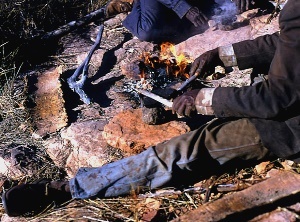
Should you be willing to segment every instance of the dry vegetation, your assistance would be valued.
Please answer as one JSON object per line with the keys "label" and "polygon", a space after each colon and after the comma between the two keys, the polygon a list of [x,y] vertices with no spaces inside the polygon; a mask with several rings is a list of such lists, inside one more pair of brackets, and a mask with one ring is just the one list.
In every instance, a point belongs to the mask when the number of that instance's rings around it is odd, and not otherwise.
{"label": "dry vegetation", "polygon": [[[23,178],[24,181],[32,181],[38,178],[45,177],[56,179],[64,176],[64,172],[53,164],[47,157],[43,150],[42,142],[37,139],[32,137],[33,129],[31,126],[31,121],[30,116],[26,109],[26,104],[27,100],[24,87],[24,83],[25,79],[22,75],[22,70],[32,65],[22,59],[22,45],[25,44],[35,36],[52,30],[70,21],[78,18],[96,9],[105,4],[105,0],[101,1],[65,0],[25,0],[21,1],[11,0],[1,0],[0,9],[0,31],[1,35],[0,44],[0,153],[4,147],[13,147],[17,145],[24,145],[36,147],[40,150],[40,159],[43,163],[40,167],[39,173],[31,178]],[[157,213],[156,217],[151,221],[168,221],[175,218],[209,200],[215,199],[226,194],[228,192],[218,192],[217,190],[209,189],[204,193],[202,188],[215,187],[219,184],[229,183],[233,184],[240,183],[245,184],[245,187],[263,179],[266,171],[259,173],[252,168],[243,170],[230,174],[225,174],[218,178],[214,177],[199,184],[199,190],[193,190],[182,192],[171,190],[167,190],[162,194],[154,197],[150,194],[144,198],[134,193],[128,197],[102,200],[98,199],[92,200],[74,201],[64,207],[57,209],[53,208],[46,212],[33,218],[29,218],[28,221],[140,221],[142,217],[151,218],[151,209]],[[281,161],[276,161],[266,166],[266,170],[273,167],[283,168]],[[149,206],[148,200],[152,200],[155,206]],[[8,186],[19,181],[9,181]],[[0,210],[3,214],[3,209]]]}

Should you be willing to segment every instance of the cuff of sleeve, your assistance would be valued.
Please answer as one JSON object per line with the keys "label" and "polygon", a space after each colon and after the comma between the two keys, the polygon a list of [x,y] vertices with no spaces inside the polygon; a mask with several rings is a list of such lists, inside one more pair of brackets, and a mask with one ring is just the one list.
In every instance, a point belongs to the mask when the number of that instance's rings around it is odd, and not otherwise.
{"label": "cuff of sleeve", "polygon": [[198,108],[196,107],[201,107],[205,106],[206,107],[210,107],[212,106],[212,102],[213,94],[216,88],[202,88],[199,92],[196,97],[195,102],[196,109]]}
{"label": "cuff of sleeve", "polygon": [[193,7],[185,1],[181,1],[183,0],[179,1],[178,2],[173,9],[174,12],[182,19],[188,11],[188,10]]}
{"label": "cuff of sleeve", "polygon": [[222,62],[224,63],[225,67],[236,66],[237,66],[237,59],[235,54],[234,51],[232,44],[229,45],[223,46],[222,46],[218,48],[219,56]]}

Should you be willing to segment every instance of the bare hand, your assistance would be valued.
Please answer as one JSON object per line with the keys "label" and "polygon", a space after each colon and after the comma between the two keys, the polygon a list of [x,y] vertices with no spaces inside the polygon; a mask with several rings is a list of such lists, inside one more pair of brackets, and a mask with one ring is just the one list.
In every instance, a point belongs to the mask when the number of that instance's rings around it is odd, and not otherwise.
{"label": "bare hand", "polygon": [[133,0],[112,0],[107,4],[106,9],[106,16],[109,17],[116,15],[120,13],[128,12],[132,10],[132,8]]}
{"label": "bare hand", "polygon": [[186,14],[187,15],[185,15],[188,20],[192,22],[195,27],[196,27],[200,26],[204,24],[208,21],[207,17],[196,7],[192,7]]}
{"label": "bare hand", "polygon": [[200,89],[196,89],[184,93],[184,94],[174,99],[172,109],[174,114],[175,112],[181,116],[186,116],[190,117],[192,113],[196,111],[195,104],[195,100]]}
{"label": "bare hand", "polygon": [[237,7],[239,13],[245,12],[245,11],[249,10],[250,0],[233,0],[235,3]]}
{"label": "bare hand", "polygon": [[200,78],[204,78],[213,73],[214,73],[215,67],[219,65],[223,66],[224,65],[222,61],[220,60],[218,52],[218,49],[214,49],[204,53],[197,58],[196,58],[191,67],[189,74],[190,76],[194,75],[198,75]]}

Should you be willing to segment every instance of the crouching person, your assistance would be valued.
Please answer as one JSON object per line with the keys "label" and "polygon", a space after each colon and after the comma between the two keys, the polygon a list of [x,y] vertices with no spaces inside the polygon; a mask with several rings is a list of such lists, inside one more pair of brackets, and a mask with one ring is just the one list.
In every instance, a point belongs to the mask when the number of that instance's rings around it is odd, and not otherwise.
{"label": "crouching person", "polygon": [[214,115],[218,118],[188,133],[151,147],[139,154],[96,168],[80,168],[75,177],[67,181],[55,181],[41,180],[34,184],[23,184],[13,187],[2,194],[2,200],[5,211],[10,216],[20,216],[32,211],[36,212],[40,211],[53,202],[58,204],[71,198],[80,199],[97,197],[101,198],[112,197],[129,194],[133,189],[143,188],[152,189],[167,186],[179,187],[185,185],[193,184],[227,166],[235,167],[242,162],[251,162],[255,164],[266,158],[280,157],[297,161],[300,155],[300,66],[299,62],[300,58],[300,0],[289,0],[281,12],[279,20],[281,31],[273,34],[223,47],[209,51],[199,56],[192,65],[191,74],[199,72],[201,77],[217,65],[238,65],[241,69],[269,65],[268,80],[253,85],[239,88],[233,87],[204,88],[187,92],[174,100],[173,110],[181,115],[189,116],[195,113],[206,115]]}
{"label": "crouching person", "polygon": [[[208,27],[208,19],[214,12],[216,4],[214,0],[206,0],[204,1],[192,0],[118,0],[113,0],[108,3],[106,13],[108,17],[121,12],[130,12],[123,22],[124,27],[128,29],[133,35],[143,41],[151,41],[157,43],[168,41],[174,43],[180,42],[194,35],[204,32]],[[253,5],[249,0],[219,0],[219,2],[225,2],[227,1],[233,4],[232,8],[236,6],[236,14],[246,11]]]}

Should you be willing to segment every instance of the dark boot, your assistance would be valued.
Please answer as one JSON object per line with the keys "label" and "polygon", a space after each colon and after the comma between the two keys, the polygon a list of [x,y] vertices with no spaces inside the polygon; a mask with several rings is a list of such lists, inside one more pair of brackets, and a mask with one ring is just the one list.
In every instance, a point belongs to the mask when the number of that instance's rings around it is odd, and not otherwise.
{"label": "dark boot", "polygon": [[72,199],[69,189],[68,181],[54,181],[52,182],[48,179],[42,179],[30,184],[23,184],[15,186],[11,188],[2,194],[2,201],[5,211],[8,215],[12,217],[23,216],[33,216],[38,214],[42,212],[49,207],[54,206],[56,207],[61,205]]}

